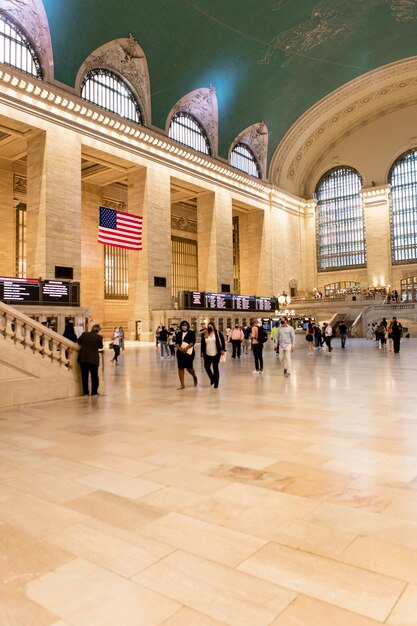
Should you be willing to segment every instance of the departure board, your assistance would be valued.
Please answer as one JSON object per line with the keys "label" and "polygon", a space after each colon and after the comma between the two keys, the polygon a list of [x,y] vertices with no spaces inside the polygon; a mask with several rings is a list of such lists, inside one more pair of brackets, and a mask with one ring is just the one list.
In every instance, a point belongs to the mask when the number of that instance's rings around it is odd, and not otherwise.
{"label": "departure board", "polygon": [[36,304],[39,302],[40,290],[40,281],[36,279],[28,279],[0,277],[0,299],[7,304]]}
{"label": "departure board", "polygon": [[53,304],[68,305],[70,304],[70,294],[69,283],[61,281],[47,280],[49,281],[42,281],[41,286],[41,295],[43,303]]}
{"label": "departure board", "polygon": [[232,295],[233,305],[233,310],[250,311],[256,311],[256,300],[255,296],[250,296]]}
{"label": "departure board", "polygon": [[264,311],[269,312],[274,311],[277,307],[277,301],[276,299],[268,298],[257,297],[256,300],[256,309],[259,311]]}
{"label": "departure board", "polygon": [[206,309],[225,310],[232,309],[232,298],[231,294],[207,293],[206,292],[205,297]]}

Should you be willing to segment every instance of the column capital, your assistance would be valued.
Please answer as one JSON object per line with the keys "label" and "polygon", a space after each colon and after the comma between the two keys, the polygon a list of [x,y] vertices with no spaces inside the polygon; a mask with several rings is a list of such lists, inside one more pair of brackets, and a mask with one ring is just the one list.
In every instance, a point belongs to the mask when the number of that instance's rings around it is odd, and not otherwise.
{"label": "column capital", "polygon": [[391,193],[391,185],[385,184],[386,185],[375,186],[364,188],[359,191],[359,194],[362,196],[364,204],[373,204],[384,203],[388,201]]}

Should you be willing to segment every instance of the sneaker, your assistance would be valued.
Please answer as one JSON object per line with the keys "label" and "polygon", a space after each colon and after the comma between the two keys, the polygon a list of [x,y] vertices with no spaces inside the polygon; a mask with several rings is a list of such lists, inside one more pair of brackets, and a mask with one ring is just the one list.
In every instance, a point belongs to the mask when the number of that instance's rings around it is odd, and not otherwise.
{"label": "sneaker", "polygon": [[263,370],[261,368],[260,373],[261,374],[263,374]]}
{"label": "sneaker", "polygon": [[251,372],[253,373],[251,374],[257,374],[261,373],[257,370],[255,370]]}
{"label": "sneaker", "polygon": [[284,369],[284,375],[288,374],[287,373],[287,369]]}
{"label": "sneaker", "polygon": [[286,377],[290,377],[290,373],[288,371],[285,375]]}

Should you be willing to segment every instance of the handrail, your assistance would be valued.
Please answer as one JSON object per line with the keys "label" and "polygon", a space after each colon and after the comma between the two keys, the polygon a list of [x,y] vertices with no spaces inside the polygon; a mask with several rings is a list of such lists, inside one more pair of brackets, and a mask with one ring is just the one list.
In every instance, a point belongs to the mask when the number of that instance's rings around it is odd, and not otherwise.
{"label": "handrail", "polygon": [[362,324],[362,320],[365,314],[375,307],[369,306],[367,306],[359,312],[352,325],[351,324],[350,333],[353,338],[354,336],[359,337],[361,336],[361,333],[358,333],[357,327],[361,324]]}
{"label": "handrail", "polygon": [[51,361],[65,366],[69,369],[74,369],[76,365],[79,348],[78,344],[71,341],[47,327],[32,319],[23,313],[0,301],[0,333],[5,339],[10,338],[15,343],[19,343],[24,349],[28,349]]}
{"label": "handrail", "polygon": [[409,309],[410,310],[414,310],[415,308],[415,304],[413,303],[400,304],[396,303],[392,303],[388,304],[388,303],[385,305],[381,305],[373,307],[375,311],[376,310],[388,310],[392,311]]}

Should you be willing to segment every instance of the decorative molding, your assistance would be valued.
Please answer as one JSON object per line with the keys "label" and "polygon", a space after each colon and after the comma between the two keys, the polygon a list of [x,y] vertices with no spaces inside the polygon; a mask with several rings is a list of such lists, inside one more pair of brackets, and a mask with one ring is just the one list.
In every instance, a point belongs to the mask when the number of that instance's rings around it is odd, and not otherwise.
{"label": "decorative molding", "polygon": [[218,152],[218,107],[215,87],[211,84],[210,87],[197,89],[187,94],[178,101],[171,110],[168,116],[166,126],[166,132],[168,136],[172,116],[179,112],[184,112],[188,113],[197,119],[202,126],[209,140],[212,150],[213,156],[217,156]]}
{"label": "decorative molding", "polygon": [[15,174],[14,173],[13,182],[13,190],[15,194],[26,195],[27,193],[27,178],[23,176]]}
{"label": "decorative molding", "polygon": [[43,77],[45,81],[50,82],[54,80],[54,73],[53,52],[48,21],[42,0],[0,0],[0,12],[4,13],[9,16],[14,22],[20,26],[31,42],[34,48],[37,53],[42,67]]}
{"label": "decorative molding", "polygon": [[257,160],[261,173],[261,177],[262,179],[266,178],[267,168],[268,140],[268,130],[266,125],[263,121],[259,123],[256,123],[248,127],[237,136],[233,142],[229,151],[229,162],[231,152],[236,144],[240,142],[247,145],[251,149]]}
{"label": "decorative molding", "polygon": [[111,41],[98,48],[90,54],[81,66],[77,74],[75,85],[76,92],[81,94],[81,84],[84,77],[90,70],[103,68],[112,71],[123,79],[128,85],[132,91],[138,103],[141,110],[144,125],[150,125],[151,121],[151,105],[149,72],[145,55],[143,51],[131,33],[130,32],[127,38],[122,38]]}
{"label": "decorative molding", "polygon": [[390,7],[393,18],[398,22],[406,22],[417,19],[417,4],[416,0],[385,0]]}
{"label": "decorative molding", "polygon": [[102,203],[105,207],[116,210],[125,211],[127,212],[127,206],[125,202],[114,199],[109,198],[107,197],[103,197],[102,199]]}
{"label": "decorative molding", "polygon": [[187,217],[171,215],[171,228],[192,233],[197,233],[197,221],[186,218]]}
{"label": "decorative molding", "polygon": [[328,149],[350,133],[380,116],[417,101],[417,56],[390,64],[367,73],[353,80],[327,96],[306,112],[289,130],[279,144],[272,159],[270,169],[270,179],[275,185],[289,187],[292,192],[302,194],[306,192],[302,184],[308,177],[309,172],[317,163]]}

